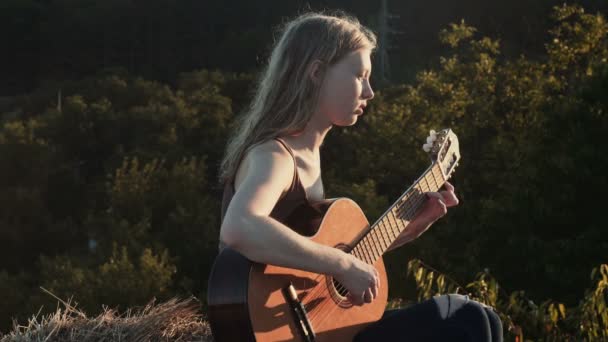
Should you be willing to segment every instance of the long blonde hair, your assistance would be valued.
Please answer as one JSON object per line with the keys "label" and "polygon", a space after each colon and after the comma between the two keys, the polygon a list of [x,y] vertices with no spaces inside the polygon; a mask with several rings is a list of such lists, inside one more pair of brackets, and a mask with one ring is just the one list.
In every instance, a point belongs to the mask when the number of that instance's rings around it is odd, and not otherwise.
{"label": "long blonde hair", "polygon": [[321,61],[321,77],[326,69],[351,52],[363,48],[376,49],[376,36],[372,31],[360,24],[356,18],[341,13],[334,15],[327,15],[320,13],[306,13],[286,23],[283,27],[280,39],[275,43],[268,63],[257,84],[253,98],[248,108],[239,119],[235,133],[229,140],[219,174],[220,182],[232,181],[242,158],[249,148],[273,138],[296,134],[302,131],[311,118],[319,97],[320,84],[315,84],[309,75],[311,65],[316,61]]}

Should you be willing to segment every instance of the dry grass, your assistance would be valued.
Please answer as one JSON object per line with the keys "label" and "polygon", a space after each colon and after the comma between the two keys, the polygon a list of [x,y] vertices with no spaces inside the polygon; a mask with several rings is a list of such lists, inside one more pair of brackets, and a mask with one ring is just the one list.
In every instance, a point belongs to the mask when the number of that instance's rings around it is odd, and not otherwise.
{"label": "dry grass", "polygon": [[15,323],[12,331],[5,335],[0,337],[0,342],[8,342],[79,341],[85,342],[118,341],[199,341],[204,342],[213,341],[208,323],[203,319],[198,301],[193,298],[182,300],[175,298],[156,305],[154,300],[140,310],[135,311],[129,310],[123,314],[119,314],[116,310],[104,308],[103,313],[93,318],[89,318],[81,311],[72,306],[69,302],[61,301],[63,306],[58,308],[55,312],[39,318],[39,314],[34,315],[29,321],[27,326],[20,326]]}

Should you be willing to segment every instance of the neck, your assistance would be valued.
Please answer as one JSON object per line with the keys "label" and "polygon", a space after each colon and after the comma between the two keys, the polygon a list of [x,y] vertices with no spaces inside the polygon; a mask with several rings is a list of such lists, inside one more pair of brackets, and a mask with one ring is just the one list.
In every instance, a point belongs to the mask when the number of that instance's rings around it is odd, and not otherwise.
{"label": "neck", "polygon": [[314,120],[319,116],[314,116],[308,123],[302,133],[287,137],[294,148],[314,155],[318,153],[328,132],[330,131],[333,126],[328,120]]}

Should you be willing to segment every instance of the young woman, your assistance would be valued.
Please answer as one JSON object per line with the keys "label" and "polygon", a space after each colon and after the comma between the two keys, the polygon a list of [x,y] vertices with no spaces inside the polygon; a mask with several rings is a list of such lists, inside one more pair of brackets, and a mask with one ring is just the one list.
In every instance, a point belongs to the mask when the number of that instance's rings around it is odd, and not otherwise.
{"label": "young woman", "polygon": [[[377,295],[379,283],[375,267],[335,248],[319,244],[299,234],[284,224],[284,220],[296,206],[323,199],[324,193],[321,177],[320,150],[326,135],[334,126],[342,127],[354,125],[365,110],[366,104],[375,96],[370,84],[371,65],[370,56],[376,45],[376,36],[354,18],[343,15],[333,16],[311,13],[297,17],[286,25],[272,52],[268,65],[261,78],[251,105],[230,141],[220,170],[221,180],[225,186],[219,247],[228,246],[253,261],[330,275],[339,281],[348,291],[350,301],[357,306],[371,303]],[[441,296],[403,309],[386,312],[381,320],[368,326],[355,337],[355,341],[388,340],[431,341],[502,341],[502,327],[499,317],[492,309],[461,295]],[[447,212],[447,208],[459,204],[453,186],[447,182],[444,191],[427,193],[428,199],[420,213],[389,249],[394,249],[418,237]]]}

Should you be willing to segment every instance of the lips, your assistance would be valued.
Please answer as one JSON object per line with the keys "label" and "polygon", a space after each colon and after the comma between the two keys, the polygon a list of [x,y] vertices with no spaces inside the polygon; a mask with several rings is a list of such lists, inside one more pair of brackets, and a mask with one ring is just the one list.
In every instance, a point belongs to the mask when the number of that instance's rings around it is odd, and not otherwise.
{"label": "lips", "polygon": [[363,113],[366,106],[367,105],[363,104],[359,106],[355,111],[357,113],[361,114]]}

